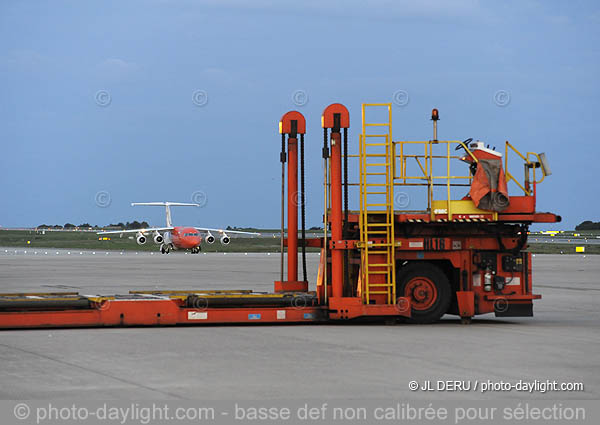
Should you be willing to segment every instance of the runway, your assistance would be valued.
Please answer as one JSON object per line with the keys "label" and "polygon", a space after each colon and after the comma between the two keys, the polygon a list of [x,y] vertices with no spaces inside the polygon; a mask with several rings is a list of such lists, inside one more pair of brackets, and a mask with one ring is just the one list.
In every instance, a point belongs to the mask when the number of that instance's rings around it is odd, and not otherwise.
{"label": "runway", "polygon": [[[600,326],[599,294],[600,256],[535,255],[534,262],[534,291],[544,296],[534,304],[534,318],[495,319],[493,315],[481,316],[465,327],[451,316],[434,325],[387,325],[225,326],[166,328],[130,328],[0,331],[0,399],[184,399],[229,400],[376,399],[380,398],[415,399],[597,399],[600,395]],[[263,254],[152,255],[148,253],[85,253],[51,250],[48,254],[10,253],[0,249],[0,286],[2,292],[77,291],[83,294],[125,293],[131,289],[251,289],[270,292],[279,276],[279,256]],[[583,382],[585,392],[522,393],[514,391],[488,392],[461,391],[437,393],[412,392],[407,386],[411,380],[543,381]],[[308,254],[309,281],[315,282],[318,254]]]}

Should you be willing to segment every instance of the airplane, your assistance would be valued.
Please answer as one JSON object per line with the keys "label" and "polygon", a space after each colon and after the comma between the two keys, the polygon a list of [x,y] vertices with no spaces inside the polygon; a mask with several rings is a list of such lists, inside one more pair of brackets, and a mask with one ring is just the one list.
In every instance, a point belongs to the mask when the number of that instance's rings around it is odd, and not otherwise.
{"label": "airplane", "polygon": [[198,254],[201,250],[202,237],[199,232],[206,232],[206,236],[204,239],[206,243],[211,244],[215,242],[215,237],[211,232],[220,233],[220,243],[227,246],[230,242],[229,234],[242,234],[258,236],[261,233],[217,229],[196,227],[172,226],[170,206],[193,206],[200,207],[200,204],[190,203],[166,202],[143,202],[141,203],[131,203],[131,206],[164,206],[166,213],[166,226],[140,229],[109,231],[96,232],[99,235],[132,233],[136,233],[136,241],[138,245],[142,245],[146,243],[148,234],[152,234],[154,243],[159,244],[161,254],[167,254],[174,250],[189,250],[193,254]]}

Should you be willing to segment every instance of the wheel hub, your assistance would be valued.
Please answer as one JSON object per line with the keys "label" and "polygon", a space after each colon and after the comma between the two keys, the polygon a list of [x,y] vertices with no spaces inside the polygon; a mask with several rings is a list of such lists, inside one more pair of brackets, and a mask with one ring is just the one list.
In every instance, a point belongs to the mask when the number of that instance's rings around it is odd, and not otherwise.
{"label": "wheel hub", "polygon": [[408,282],[405,287],[405,296],[411,299],[412,308],[416,310],[426,310],[433,306],[433,305],[437,299],[437,289],[434,283],[430,279],[423,277],[415,277]]}

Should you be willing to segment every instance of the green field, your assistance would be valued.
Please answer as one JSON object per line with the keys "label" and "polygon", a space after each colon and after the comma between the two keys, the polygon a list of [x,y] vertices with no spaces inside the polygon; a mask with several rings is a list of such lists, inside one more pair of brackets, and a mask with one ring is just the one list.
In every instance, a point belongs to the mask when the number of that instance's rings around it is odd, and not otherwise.
{"label": "green field", "polygon": [[[99,240],[95,232],[71,231],[48,231],[44,234],[31,230],[0,230],[0,246],[9,247],[56,248],[102,250],[158,251],[158,245],[154,244],[150,237],[144,245],[138,245],[134,239],[130,239],[125,233],[121,239],[118,234],[103,236],[110,236],[110,240]],[[232,236],[230,245],[223,245],[217,240],[212,246],[203,242],[202,247],[203,252],[278,252],[280,248],[280,237],[265,237],[253,238]],[[314,248],[308,248],[307,251],[318,251]],[[263,229],[258,231],[265,232]]]}
{"label": "green field", "polygon": [[585,250],[584,254],[600,254],[600,244],[587,244],[583,243],[579,244],[572,244],[550,243],[530,243],[528,250],[533,253],[542,254],[575,254],[575,246],[584,246]]}
{"label": "green field", "polygon": [[[0,230],[0,246],[9,247],[55,248],[105,250],[152,251],[157,251],[158,247],[150,238],[146,244],[139,245],[125,233],[122,238],[118,235],[110,235],[111,240],[99,240],[95,232],[69,231],[48,231],[44,234],[31,230]],[[222,245],[217,241],[211,245],[203,243],[202,248],[203,252],[278,252],[280,248],[280,242],[279,237],[262,237],[258,238],[232,237],[230,244],[226,246]],[[581,238],[581,243],[574,244],[560,243],[534,243],[536,235],[531,234],[529,239],[530,243],[529,249],[532,253],[575,254],[575,246],[585,246],[585,254],[600,254],[600,244],[589,244]],[[319,250],[315,248],[308,248],[307,251],[312,252]],[[566,235],[554,239],[567,239]],[[258,230],[264,232],[273,232],[273,230]]]}

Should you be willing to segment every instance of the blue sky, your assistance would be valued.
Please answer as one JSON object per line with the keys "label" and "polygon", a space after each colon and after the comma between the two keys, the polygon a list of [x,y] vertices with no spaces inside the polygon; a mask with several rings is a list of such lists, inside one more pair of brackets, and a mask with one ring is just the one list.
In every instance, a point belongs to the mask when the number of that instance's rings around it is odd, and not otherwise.
{"label": "blue sky", "polygon": [[[285,111],[298,108],[308,119],[306,146],[309,226],[319,224],[322,212],[320,113],[332,102],[345,103],[351,114],[350,144],[358,145],[361,102],[391,102],[399,89],[408,93],[408,104],[394,107],[394,139],[430,139],[430,108],[440,108],[440,138],[461,139],[472,137],[500,147],[507,139],[526,151],[547,152],[554,174],[538,187],[538,210],[558,212],[565,220],[555,228],[569,228],[586,219],[599,220],[600,201],[594,177],[600,153],[596,115],[599,108],[600,42],[600,3],[591,1],[390,1],[215,1],[25,2],[4,0],[0,5],[0,134],[2,140],[0,225],[7,227],[86,221],[100,224],[141,218],[162,226],[164,213],[159,209],[129,207],[130,201],[190,201],[194,192],[207,193],[204,208],[174,210],[174,220],[181,225],[278,227],[280,178],[278,120]],[[509,105],[497,106],[493,96],[502,89],[511,95]],[[292,95],[299,89],[308,95],[306,105],[295,106]],[[97,192],[110,194],[108,205],[97,206]],[[207,104],[196,106],[193,94],[200,91],[208,96],[197,99]]]}

